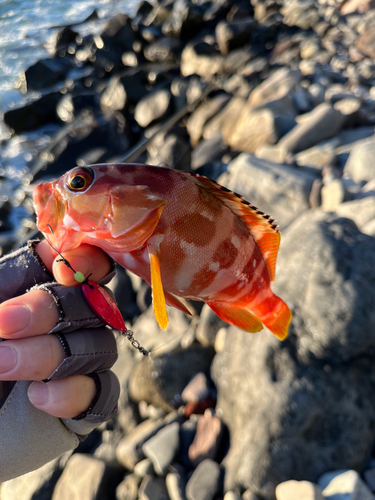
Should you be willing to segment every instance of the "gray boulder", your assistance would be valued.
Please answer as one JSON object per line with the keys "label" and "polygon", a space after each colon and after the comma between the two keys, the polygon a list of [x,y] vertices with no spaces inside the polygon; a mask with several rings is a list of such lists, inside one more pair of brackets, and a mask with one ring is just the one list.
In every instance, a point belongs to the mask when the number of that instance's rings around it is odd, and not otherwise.
{"label": "gray boulder", "polygon": [[223,421],[228,426],[231,439],[231,446],[224,463],[226,469],[225,489],[248,489],[268,500],[274,499],[275,485],[290,479],[316,481],[327,470],[346,469],[362,470],[371,455],[375,417],[375,383],[373,350],[375,343],[375,315],[373,309],[375,297],[375,253],[374,240],[360,233],[351,221],[317,211],[311,211],[301,216],[285,233],[279,256],[275,290],[290,306],[294,314],[289,339],[281,343],[267,331],[250,335],[233,327],[229,327],[224,350],[215,356],[212,368],[212,375],[218,390],[217,411],[221,411]]}

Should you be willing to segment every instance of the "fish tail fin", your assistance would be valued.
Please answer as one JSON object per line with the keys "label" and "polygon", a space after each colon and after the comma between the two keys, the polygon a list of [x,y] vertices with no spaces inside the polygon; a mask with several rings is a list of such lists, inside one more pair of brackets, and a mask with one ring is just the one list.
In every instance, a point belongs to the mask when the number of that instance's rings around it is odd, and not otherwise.
{"label": "fish tail fin", "polygon": [[270,290],[270,295],[257,306],[254,307],[254,310],[264,325],[280,340],[284,340],[288,334],[288,328],[292,318],[291,311],[284,301],[277,296]]}
{"label": "fish tail fin", "polygon": [[248,332],[255,333],[263,329],[263,326],[260,320],[245,306],[241,304],[230,303],[217,301],[209,301],[207,303],[212,310],[223,320],[228,323],[238,327]]}

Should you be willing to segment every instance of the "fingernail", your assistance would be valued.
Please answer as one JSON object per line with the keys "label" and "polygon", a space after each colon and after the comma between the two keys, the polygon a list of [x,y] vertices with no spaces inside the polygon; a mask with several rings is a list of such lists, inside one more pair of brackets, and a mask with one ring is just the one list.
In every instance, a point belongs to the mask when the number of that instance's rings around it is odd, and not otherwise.
{"label": "fingernail", "polygon": [[17,363],[17,353],[15,349],[11,347],[7,346],[0,346],[0,374],[4,374],[12,370],[16,367]]}
{"label": "fingernail", "polygon": [[30,324],[31,318],[31,313],[29,309],[25,306],[19,305],[7,305],[0,308],[0,335],[9,335],[15,333],[24,329]]}
{"label": "fingernail", "polygon": [[29,388],[28,391],[28,396],[32,404],[37,407],[42,406],[44,406],[48,399],[48,388],[46,384],[42,382],[33,382]]}

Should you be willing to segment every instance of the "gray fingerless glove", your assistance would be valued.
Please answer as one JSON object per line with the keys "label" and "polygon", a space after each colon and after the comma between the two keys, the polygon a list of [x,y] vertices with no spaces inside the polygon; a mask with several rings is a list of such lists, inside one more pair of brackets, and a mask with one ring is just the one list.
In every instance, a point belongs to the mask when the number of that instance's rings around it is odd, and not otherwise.
{"label": "gray fingerless glove", "polygon": [[[110,370],[117,358],[116,343],[113,332],[102,323],[89,308],[84,299],[80,287],[64,287],[55,282],[35,250],[36,241],[32,241],[13,253],[0,259],[0,303],[35,288],[43,289],[52,295],[59,310],[59,324],[50,332],[59,338],[66,357],[61,364],[50,376],[46,382],[75,374],[86,374],[93,377],[97,388],[96,396],[87,411],[73,419],[58,419],[35,408],[28,399],[27,392],[30,382],[0,382],[0,483],[36,469],[65,452],[78,446],[79,442],[97,426],[110,418],[116,408],[120,390],[118,379]],[[112,271],[100,284],[107,283],[115,275],[114,263]]]}

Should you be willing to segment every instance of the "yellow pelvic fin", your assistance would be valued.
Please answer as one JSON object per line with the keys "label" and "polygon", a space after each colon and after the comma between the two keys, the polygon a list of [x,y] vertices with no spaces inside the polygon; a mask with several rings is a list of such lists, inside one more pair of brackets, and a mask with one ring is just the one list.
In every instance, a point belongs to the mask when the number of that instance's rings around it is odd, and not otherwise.
{"label": "yellow pelvic fin", "polygon": [[169,322],[167,313],[165,297],[162,283],[161,279],[160,266],[160,262],[159,258],[156,254],[149,252],[151,272],[151,278],[152,296],[154,313],[159,326],[163,329],[167,327]]}

